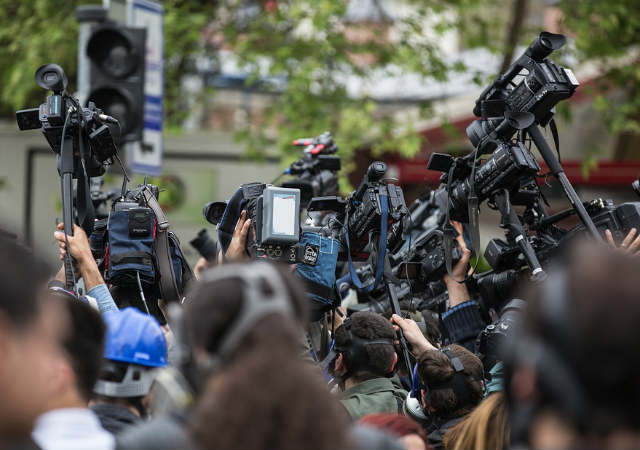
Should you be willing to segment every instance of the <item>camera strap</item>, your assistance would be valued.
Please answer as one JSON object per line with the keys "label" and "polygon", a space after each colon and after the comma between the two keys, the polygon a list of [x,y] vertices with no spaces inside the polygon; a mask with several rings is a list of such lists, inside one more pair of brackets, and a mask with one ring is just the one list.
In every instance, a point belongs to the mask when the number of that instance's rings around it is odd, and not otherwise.
{"label": "camera strap", "polygon": [[386,192],[379,195],[381,210],[381,215],[380,232],[377,251],[378,251],[377,257],[376,270],[374,282],[363,288],[362,283],[358,276],[353,263],[350,248],[348,225],[348,217],[346,217],[344,226],[345,232],[345,239],[347,247],[347,252],[349,267],[349,273],[345,276],[336,281],[336,286],[340,286],[344,282],[352,284],[365,292],[371,292],[381,281],[384,269],[384,263],[386,251],[387,230],[388,222],[388,200]]}
{"label": "camera strap", "polygon": [[167,218],[150,188],[145,185],[142,191],[142,193],[148,206],[152,209],[156,217],[157,223],[157,232],[155,248],[160,279],[159,284],[161,297],[166,303],[177,302],[179,303],[181,300],[174,272],[169,244],[169,223]]}

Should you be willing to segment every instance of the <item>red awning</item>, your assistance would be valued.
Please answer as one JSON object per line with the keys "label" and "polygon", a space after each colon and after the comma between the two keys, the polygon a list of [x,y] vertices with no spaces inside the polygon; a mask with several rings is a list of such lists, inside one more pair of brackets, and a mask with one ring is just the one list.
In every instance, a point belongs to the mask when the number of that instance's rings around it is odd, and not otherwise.
{"label": "red awning", "polygon": [[[628,186],[640,176],[640,161],[602,161],[598,163],[598,167],[590,170],[588,177],[582,177],[582,161],[563,161],[562,164],[569,180],[575,185],[610,186]],[[399,180],[400,184],[411,183],[424,183],[435,185],[439,183],[441,172],[432,171],[427,169],[427,159],[406,160],[400,159],[387,160],[388,167]],[[545,164],[541,164],[545,173],[548,169]]]}

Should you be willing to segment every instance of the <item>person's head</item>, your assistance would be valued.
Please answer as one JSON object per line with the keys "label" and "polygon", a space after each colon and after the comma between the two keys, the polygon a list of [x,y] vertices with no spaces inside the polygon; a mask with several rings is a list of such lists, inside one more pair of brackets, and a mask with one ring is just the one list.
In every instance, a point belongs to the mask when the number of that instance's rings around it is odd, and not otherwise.
{"label": "person's head", "polygon": [[442,339],[441,333],[437,318],[433,316],[435,313],[430,310],[423,310],[422,314],[425,326],[425,331],[423,333],[430,343],[436,347],[440,347]]}
{"label": "person's head", "polygon": [[62,338],[62,357],[58,359],[55,369],[55,373],[49,381],[50,391],[47,403],[47,410],[71,407],[87,407],[101,368],[104,345],[105,326],[99,312],[87,303],[69,295],[56,295],[54,302],[60,308],[67,312],[68,320],[64,336]]}
{"label": "person's head", "polygon": [[120,311],[107,313],[104,317],[107,328],[104,353],[104,363],[99,379],[94,388],[94,393],[98,395],[95,400],[99,402],[120,404],[133,410],[142,416],[147,416],[148,398],[156,373],[156,368],[167,366],[167,345],[163,330],[153,317],[142,313],[135,308],[131,307]]}
{"label": "person's head", "polygon": [[186,339],[191,347],[195,367],[188,368],[200,373],[191,381],[196,383],[213,369],[219,370],[239,356],[244,356],[262,351],[292,353],[297,354],[302,351],[303,331],[308,319],[308,301],[299,282],[282,267],[262,261],[243,264],[229,264],[207,270],[185,301],[183,326]]}
{"label": "person's head", "polygon": [[26,249],[7,237],[0,236],[0,284],[2,291],[0,298],[0,399],[0,448],[3,441],[24,437],[30,432],[33,422],[38,415],[45,411],[48,388],[48,381],[54,373],[55,362],[60,355],[59,336],[63,329],[64,313],[58,310],[51,304],[46,287],[49,269]]}
{"label": "person's head", "polygon": [[391,323],[382,316],[372,312],[357,312],[352,315],[335,331],[334,348],[336,355],[332,370],[334,376],[339,377],[344,384],[348,379],[355,383],[361,382],[372,378],[385,377],[393,372],[397,359],[393,343],[395,332]]}
{"label": "person's head", "polygon": [[515,443],[527,442],[533,448],[640,448],[640,353],[635,345],[640,339],[640,267],[638,260],[601,245],[579,242],[571,249],[564,264],[550,267],[547,280],[541,285],[532,287],[524,295],[528,302],[522,328],[504,358],[506,373],[505,386],[512,413],[512,436]]}
{"label": "person's head", "polygon": [[335,396],[331,395],[326,383],[317,368],[294,353],[270,352],[267,348],[261,351],[241,355],[228,365],[219,376],[211,377],[189,421],[189,427],[195,442],[199,448],[232,450],[263,449],[295,450],[304,448],[327,449],[353,448],[348,439],[349,421],[346,411]]}
{"label": "person's head", "polygon": [[450,419],[467,415],[480,402],[483,396],[483,367],[481,362],[475,355],[459,345],[453,344],[440,350],[427,350],[418,358],[418,374],[425,388],[421,393],[423,406],[426,412],[442,419]]}
{"label": "person's head", "polygon": [[362,424],[374,427],[382,430],[398,438],[399,440],[407,450],[426,450],[428,447],[428,438],[422,426],[405,416],[399,414],[387,413],[376,413],[364,416],[358,422]]}
{"label": "person's head", "polygon": [[510,447],[510,429],[507,403],[503,392],[498,392],[488,396],[464,419],[445,433],[443,442],[446,450],[458,450],[477,449],[481,450],[498,449],[505,449]]}

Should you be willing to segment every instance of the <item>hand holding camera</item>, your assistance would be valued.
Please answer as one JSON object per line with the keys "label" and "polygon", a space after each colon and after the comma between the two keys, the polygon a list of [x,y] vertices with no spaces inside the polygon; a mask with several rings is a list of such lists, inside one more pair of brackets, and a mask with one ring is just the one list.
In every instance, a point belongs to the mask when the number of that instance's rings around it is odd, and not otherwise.
{"label": "hand holding camera", "polygon": [[233,262],[248,260],[249,256],[246,249],[246,242],[250,227],[252,222],[250,218],[247,218],[247,211],[243,210],[236,224],[231,242],[225,254],[226,261]]}
{"label": "hand holding camera", "polygon": [[78,268],[79,274],[84,280],[86,292],[98,285],[105,283],[92,253],[87,236],[82,227],[74,224],[73,231],[73,235],[67,235],[63,232],[64,224],[60,223],[57,227],[58,231],[54,232],[54,236],[59,245],[60,259],[63,260],[68,252],[74,259]]}

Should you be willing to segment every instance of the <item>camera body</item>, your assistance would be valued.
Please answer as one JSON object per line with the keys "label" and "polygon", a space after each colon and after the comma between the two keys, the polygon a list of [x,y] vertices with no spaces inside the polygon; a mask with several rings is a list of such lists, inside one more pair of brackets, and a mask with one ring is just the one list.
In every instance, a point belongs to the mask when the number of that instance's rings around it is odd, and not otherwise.
{"label": "camera body", "polygon": [[357,189],[346,199],[345,214],[345,220],[347,224],[350,244],[353,250],[357,252],[362,251],[368,242],[370,233],[374,231],[380,231],[382,212],[382,197],[386,197],[388,212],[388,225],[387,248],[393,248],[402,236],[403,220],[408,213],[402,189],[398,186],[386,183],[382,180],[387,168],[383,162],[377,161],[369,166],[365,177]]}
{"label": "camera body", "polygon": [[[393,267],[393,271],[394,275],[400,278],[411,279],[420,282],[426,282],[435,281],[442,278],[446,271],[446,267],[443,232],[439,229],[434,229],[422,233],[411,245],[390,256],[390,261]],[[457,246],[453,248],[452,257],[453,264],[457,263],[463,255]]]}
{"label": "camera body", "polygon": [[[473,113],[482,119],[474,121],[467,129],[467,134],[474,146],[498,128],[506,111],[532,114],[535,123],[545,126],[553,118],[555,104],[572,96],[579,84],[578,80],[570,69],[559,66],[547,58],[552,52],[564,46],[566,39],[564,35],[542,32],[513,64],[489,86],[485,89],[477,100]],[[516,130],[512,128],[502,130],[507,134],[504,139],[510,138]]]}
{"label": "camera body", "polygon": [[518,323],[523,312],[526,306],[526,301],[519,299],[513,299],[506,304],[501,310],[499,319],[495,322],[488,325],[480,333],[476,339],[475,348],[476,355],[482,360],[485,371],[488,374],[495,364],[502,359],[501,354],[502,348]]}
{"label": "camera body", "polygon": [[[640,202],[627,202],[619,205],[615,205],[612,200],[596,199],[585,205],[597,229],[603,234],[607,229],[611,231],[615,242],[620,242],[625,237],[632,228],[640,229]],[[584,225],[578,225],[569,231],[566,236],[567,240],[576,234],[584,231]]]}
{"label": "camera body", "polygon": [[[103,163],[111,162],[117,151],[110,129],[105,122],[115,122],[115,119],[105,115],[91,101],[86,108],[82,107],[78,101],[66,93],[67,81],[66,75],[61,67],[55,64],[47,64],[42,66],[36,71],[35,78],[38,85],[44,89],[53,91],[53,94],[47,97],[45,102],[38,107],[16,111],[16,119],[20,130],[41,129],[48,143],[53,151],[60,156],[64,139],[71,138],[75,154],[79,154],[84,160],[84,166],[89,177],[101,176],[104,172]],[[83,168],[74,156],[74,178],[77,178]]]}
{"label": "camera body", "polygon": [[259,258],[266,258],[288,263],[294,263],[299,262],[301,258],[300,237],[300,207],[301,195],[299,189],[282,188],[260,183],[250,183],[242,186],[243,196],[247,203],[247,213],[252,222],[255,238],[249,235],[248,244],[253,256]]}
{"label": "camera body", "polygon": [[296,176],[295,179],[282,183],[282,187],[300,189],[302,205],[306,206],[313,197],[336,195],[339,189],[337,173],[341,168],[341,159],[337,156],[331,156],[339,149],[329,131],[312,138],[300,138],[293,141],[294,146],[303,147],[303,157],[293,163],[285,170],[285,174]]}
{"label": "camera body", "polygon": [[[525,204],[536,199],[538,195],[537,184],[531,182],[540,170],[540,166],[529,150],[520,142],[501,142],[497,141],[492,155],[476,170],[472,179],[472,167],[473,161],[468,156],[457,160],[451,183],[451,189],[448,193],[445,184],[434,195],[441,197],[441,202],[448,204],[450,219],[468,223],[468,200],[472,185],[479,202],[490,198],[492,194],[501,189],[507,189],[511,194],[513,204]],[[428,168],[434,170],[443,170],[442,159],[449,158],[453,164],[452,156],[433,153],[430,158]],[[445,173],[441,179],[445,183],[449,175]]]}
{"label": "camera body", "polygon": [[[398,186],[386,183],[382,179],[387,170],[385,162],[377,161],[370,165],[364,178],[358,188],[345,199],[333,196],[313,198],[306,209],[310,212],[317,211],[334,211],[335,215],[323,232],[337,239],[341,242],[343,249],[350,248],[352,258],[356,261],[363,261],[368,259],[370,252],[364,250],[370,242],[372,233],[381,232],[383,212],[383,200],[386,204],[387,230],[386,248],[395,248],[402,239],[405,218],[409,212],[405,202],[402,189]],[[342,255],[340,259],[345,260],[347,255]]]}

